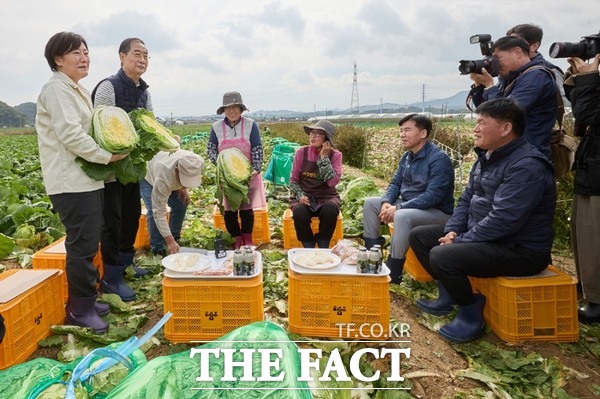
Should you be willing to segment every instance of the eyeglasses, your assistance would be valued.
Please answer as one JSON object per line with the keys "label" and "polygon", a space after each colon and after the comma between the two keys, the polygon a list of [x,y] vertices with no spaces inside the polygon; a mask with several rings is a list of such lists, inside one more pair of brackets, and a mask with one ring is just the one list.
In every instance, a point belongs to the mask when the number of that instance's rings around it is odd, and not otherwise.
{"label": "eyeglasses", "polygon": [[309,134],[311,136],[321,137],[325,137],[327,135],[321,131],[316,130],[312,130]]}
{"label": "eyeglasses", "polygon": [[140,51],[136,51],[128,53],[132,55],[133,55],[134,58],[139,60],[140,59],[149,60],[150,58],[147,53],[143,53]]}

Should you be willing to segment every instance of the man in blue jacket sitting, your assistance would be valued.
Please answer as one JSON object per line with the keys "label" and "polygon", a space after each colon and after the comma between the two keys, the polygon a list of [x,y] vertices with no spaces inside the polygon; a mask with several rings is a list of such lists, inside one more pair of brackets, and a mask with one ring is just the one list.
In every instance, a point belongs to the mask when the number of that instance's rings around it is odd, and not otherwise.
{"label": "man in blue jacket sitting", "polygon": [[368,249],[377,244],[383,245],[384,239],[380,234],[381,223],[393,223],[393,235],[391,239],[389,254],[386,263],[390,270],[391,283],[400,283],[408,245],[408,236],[412,228],[420,225],[445,223],[452,213],[454,202],[454,169],[448,156],[427,139],[433,127],[431,119],[424,115],[410,114],[399,120],[400,136],[403,147],[407,150],[401,158],[394,176],[383,197],[371,197],[366,199],[363,208],[363,221],[365,245]]}
{"label": "man in blue jacket sitting", "polygon": [[468,276],[483,278],[502,276],[525,276],[538,274],[548,266],[553,238],[553,219],[557,194],[552,165],[545,156],[525,140],[523,133],[525,129],[525,113],[513,100],[501,98],[485,102],[477,108],[477,122],[474,130],[475,150],[478,157],[471,170],[468,183],[460,197],[451,217],[445,225],[422,226],[411,230],[409,242],[421,264],[436,281],[440,296],[435,300],[418,299],[417,306],[422,310],[433,315],[448,315],[458,305],[457,317],[439,330],[440,334],[453,342],[466,342],[477,338],[484,333],[483,309],[485,304],[485,296],[473,293]]}

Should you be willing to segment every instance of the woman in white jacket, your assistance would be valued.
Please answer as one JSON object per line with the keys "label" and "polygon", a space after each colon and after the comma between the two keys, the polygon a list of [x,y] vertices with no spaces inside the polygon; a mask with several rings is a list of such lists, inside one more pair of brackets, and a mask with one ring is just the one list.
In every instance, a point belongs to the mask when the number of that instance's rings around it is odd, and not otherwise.
{"label": "woman in white jacket", "polygon": [[66,230],[66,274],[68,286],[68,296],[66,317],[67,323],[90,328],[98,334],[108,331],[108,324],[98,316],[108,314],[108,306],[96,303],[97,270],[91,261],[98,251],[102,221],[103,181],[96,181],[87,176],[75,160],[78,156],[93,163],[106,164],[125,158],[128,154],[113,154],[101,148],[88,133],[93,109],[89,92],[77,82],[88,75],[90,60],[86,41],[82,36],[69,32],[60,32],[51,37],[45,48],[45,57],[53,73],[52,77],[43,87],[37,101],[36,128],[44,184],[54,209],[58,212]]}

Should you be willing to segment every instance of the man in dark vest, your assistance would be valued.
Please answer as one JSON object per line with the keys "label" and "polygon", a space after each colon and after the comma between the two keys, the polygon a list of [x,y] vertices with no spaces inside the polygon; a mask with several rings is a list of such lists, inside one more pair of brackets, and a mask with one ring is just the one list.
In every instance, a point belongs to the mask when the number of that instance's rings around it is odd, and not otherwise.
{"label": "man in dark vest", "polygon": [[[104,293],[116,293],[125,301],[134,301],[136,296],[135,292],[124,282],[123,273],[126,267],[134,264],[134,244],[138,228],[141,211],[140,191],[139,183],[131,183],[123,184],[115,179],[105,183],[104,193],[103,222],[101,241],[101,250],[104,267],[104,274],[101,280],[101,288]],[[147,71],[149,57],[144,42],[138,38],[126,38],[119,47],[119,55],[121,67],[117,73],[103,80],[93,89],[92,96],[94,106],[103,105],[117,106],[128,112],[138,108],[143,108],[153,111],[148,85],[140,76]],[[134,266],[137,277],[148,273],[146,270]]]}

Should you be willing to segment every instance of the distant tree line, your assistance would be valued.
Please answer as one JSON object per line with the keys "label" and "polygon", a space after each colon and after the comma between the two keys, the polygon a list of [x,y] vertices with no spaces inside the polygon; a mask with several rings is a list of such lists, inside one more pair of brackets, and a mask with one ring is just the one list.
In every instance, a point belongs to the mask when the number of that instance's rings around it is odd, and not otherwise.
{"label": "distant tree line", "polygon": [[36,106],[34,103],[27,103],[21,104],[15,107],[12,107],[0,100],[0,127],[22,127],[26,125],[33,125],[35,120]]}

